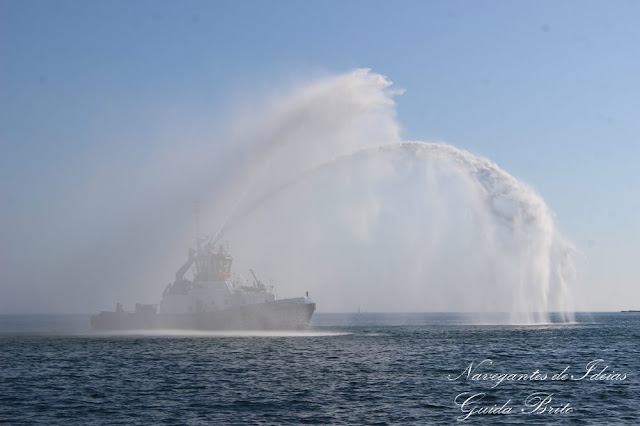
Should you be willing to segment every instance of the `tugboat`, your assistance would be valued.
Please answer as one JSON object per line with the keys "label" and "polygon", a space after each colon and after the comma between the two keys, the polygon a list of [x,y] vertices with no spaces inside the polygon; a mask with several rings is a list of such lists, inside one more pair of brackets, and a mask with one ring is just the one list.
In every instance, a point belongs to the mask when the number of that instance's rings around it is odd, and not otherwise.
{"label": "tugboat", "polygon": [[[197,236],[197,249],[190,249],[187,260],[176,272],[175,281],[166,286],[159,307],[155,304],[136,304],[135,312],[126,312],[118,302],[115,311],[104,311],[91,317],[91,324],[95,330],[173,329],[214,330],[298,330],[307,328],[316,307],[307,292],[305,297],[277,299],[272,288],[268,289],[252,270],[253,284],[239,279],[231,279],[231,267],[233,260],[224,244],[216,246],[214,242],[210,241],[203,245]],[[192,279],[186,279],[185,276],[190,269],[193,273]]]}

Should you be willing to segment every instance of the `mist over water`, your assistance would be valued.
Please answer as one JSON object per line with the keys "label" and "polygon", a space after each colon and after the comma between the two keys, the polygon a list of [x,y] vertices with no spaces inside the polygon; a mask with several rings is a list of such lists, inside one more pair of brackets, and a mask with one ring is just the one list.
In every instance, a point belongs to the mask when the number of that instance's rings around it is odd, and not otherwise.
{"label": "mist over water", "polygon": [[403,141],[394,103],[402,91],[393,89],[390,80],[366,69],[356,71],[312,79],[304,77],[295,88],[270,96],[252,93],[225,118],[195,109],[129,126],[115,126],[109,135],[99,128],[100,137],[110,142],[110,156],[93,155],[87,176],[72,175],[56,183],[45,208],[33,208],[30,215],[15,213],[15,222],[0,235],[5,251],[0,276],[0,313],[90,313],[113,309],[119,301],[130,311],[136,303],[159,303],[164,288],[185,260],[188,247],[194,245],[193,199],[201,200],[200,231],[227,242],[234,259],[233,270],[248,279],[250,267],[281,297],[299,297],[309,291],[320,312],[399,312],[453,311],[508,314],[497,316],[513,323],[548,322],[548,311],[571,312],[572,246],[558,233],[550,210],[539,195],[490,161],[445,144]]}
{"label": "mist over water", "polygon": [[[230,181],[226,193],[212,201],[209,211],[218,224],[212,234],[230,242],[238,270],[253,268],[274,281],[280,296],[292,297],[309,290],[320,311],[429,311],[506,312],[511,323],[549,322],[548,311],[572,312],[570,285],[574,275],[572,260],[573,247],[556,230],[552,212],[537,193],[492,162],[446,144],[402,141],[395,114],[393,97],[401,92],[391,90],[388,79],[364,69],[341,75],[322,79],[269,103],[269,109],[246,121],[234,137],[249,144],[251,154]],[[571,321],[571,313],[560,317]]]}

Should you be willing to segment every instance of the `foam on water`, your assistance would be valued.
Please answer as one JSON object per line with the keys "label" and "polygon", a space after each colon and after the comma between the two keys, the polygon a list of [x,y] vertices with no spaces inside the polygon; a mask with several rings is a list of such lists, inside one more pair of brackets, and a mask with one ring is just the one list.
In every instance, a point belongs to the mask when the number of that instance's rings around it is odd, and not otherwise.
{"label": "foam on water", "polygon": [[347,335],[351,333],[345,332],[315,331],[311,330],[303,331],[289,331],[285,330],[279,331],[264,331],[260,330],[252,331],[214,331],[192,330],[164,329],[156,330],[135,330],[96,332],[84,335],[89,336],[125,336],[148,337],[187,337],[191,338],[195,337],[212,338],[235,337],[259,337],[263,338],[302,337],[323,337]]}

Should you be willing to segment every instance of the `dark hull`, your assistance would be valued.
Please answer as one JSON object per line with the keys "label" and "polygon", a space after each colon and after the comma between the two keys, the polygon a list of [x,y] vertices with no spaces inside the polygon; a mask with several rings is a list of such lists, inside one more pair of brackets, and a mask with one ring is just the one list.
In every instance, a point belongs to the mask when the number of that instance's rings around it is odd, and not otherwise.
{"label": "dark hull", "polygon": [[208,330],[298,330],[308,328],[312,316],[315,310],[315,303],[305,303],[304,298],[298,299],[289,299],[259,304],[241,306],[214,312],[205,312],[194,314],[184,314],[174,315],[149,312],[102,312],[91,317],[91,324],[95,330],[173,329]]}

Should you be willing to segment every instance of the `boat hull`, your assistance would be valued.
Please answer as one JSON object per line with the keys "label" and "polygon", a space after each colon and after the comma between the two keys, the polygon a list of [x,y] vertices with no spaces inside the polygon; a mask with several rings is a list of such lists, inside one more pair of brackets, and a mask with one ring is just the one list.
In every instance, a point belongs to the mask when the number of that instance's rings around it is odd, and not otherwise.
{"label": "boat hull", "polygon": [[153,312],[102,312],[91,317],[91,323],[94,329],[99,330],[176,329],[207,330],[298,330],[308,328],[312,316],[316,307],[315,303],[308,301],[304,298],[296,298],[256,304],[244,305],[217,311],[188,314],[157,314]]}

